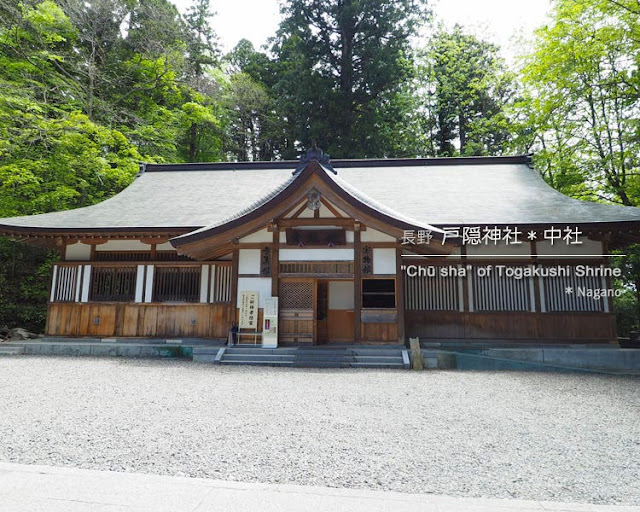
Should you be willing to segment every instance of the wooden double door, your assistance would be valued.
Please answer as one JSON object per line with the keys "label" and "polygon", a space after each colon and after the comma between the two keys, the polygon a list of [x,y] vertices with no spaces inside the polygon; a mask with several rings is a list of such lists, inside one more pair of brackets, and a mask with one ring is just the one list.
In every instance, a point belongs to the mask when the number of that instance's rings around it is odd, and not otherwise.
{"label": "wooden double door", "polygon": [[279,319],[279,342],[285,344],[309,344],[348,343],[354,341],[354,316],[353,307],[349,308],[348,297],[349,289],[353,289],[353,280],[334,280],[319,278],[281,278],[279,286],[279,302],[280,306]]}

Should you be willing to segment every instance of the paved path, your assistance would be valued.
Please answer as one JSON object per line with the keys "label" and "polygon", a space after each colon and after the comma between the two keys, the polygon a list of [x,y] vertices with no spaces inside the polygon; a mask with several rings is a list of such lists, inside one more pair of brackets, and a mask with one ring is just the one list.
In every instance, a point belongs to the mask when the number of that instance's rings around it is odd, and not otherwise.
{"label": "paved path", "polygon": [[640,507],[625,506],[621,507],[517,500],[457,498],[442,496],[304,486],[241,483],[193,478],[163,476],[4,463],[0,463],[0,512],[251,512],[455,512],[521,512],[525,511],[556,512],[606,512],[640,511]]}

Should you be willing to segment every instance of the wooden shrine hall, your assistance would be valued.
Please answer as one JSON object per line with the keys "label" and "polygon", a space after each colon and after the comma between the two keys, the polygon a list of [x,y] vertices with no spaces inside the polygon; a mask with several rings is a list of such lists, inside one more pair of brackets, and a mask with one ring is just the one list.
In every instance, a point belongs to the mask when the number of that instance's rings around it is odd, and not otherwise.
{"label": "wooden shrine hall", "polygon": [[[534,169],[528,156],[420,159],[332,160],[314,147],[298,161],[179,164],[144,164],[132,184],[114,197],[93,206],[38,215],[0,219],[0,234],[23,242],[59,250],[62,259],[54,264],[46,329],[49,336],[184,338],[227,339],[233,324],[240,323],[237,342],[258,343],[269,334],[270,344],[405,343],[410,336],[430,341],[480,341],[540,343],[609,342],[617,338],[611,296],[589,297],[578,290],[610,290],[609,250],[640,239],[640,209],[578,201],[551,189]],[[569,272],[553,275],[552,268],[566,268]]]}

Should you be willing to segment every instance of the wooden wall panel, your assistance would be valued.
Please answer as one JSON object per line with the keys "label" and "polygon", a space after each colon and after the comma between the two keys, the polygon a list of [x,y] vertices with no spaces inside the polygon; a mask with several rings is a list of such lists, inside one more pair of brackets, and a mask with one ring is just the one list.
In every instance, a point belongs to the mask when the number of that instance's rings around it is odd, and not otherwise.
{"label": "wooden wall panel", "polygon": [[373,342],[398,343],[398,329],[396,323],[367,323],[361,322],[361,334],[363,342]]}
{"label": "wooden wall panel", "polygon": [[499,339],[518,338],[534,339],[538,337],[536,314],[511,312],[511,313],[492,313],[477,313],[464,315],[465,323],[465,338],[471,339],[478,338],[495,338]]}
{"label": "wooden wall panel", "polygon": [[227,338],[232,322],[232,316],[234,316],[235,308],[232,309],[230,304],[212,304],[209,310],[209,325],[208,329],[212,338]]}
{"label": "wooden wall panel", "polygon": [[555,341],[597,341],[608,342],[616,339],[614,315],[608,313],[578,312],[554,313],[467,313],[444,311],[406,311],[405,316],[407,336],[438,340],[462,340],[466,339],[522,341],[526,340]]}
{"label": "wooden wall panel", "polygon": [[461,313],[453,311],[438,311],[413,310],[405,312],[405,328],[407,337],[442,338],[465,338],[465,333],[463,317]]}
{"label": "wooden wall panel", "polygon": [[330,342],[353,342],[354,338],[354,329],[355,315],[353,310],[328,310],[327,315],[328,341]]}
{"label": "wooden wall panel", "polygon": [[[71,304],[53,303],[48,306],[47,335],[63,336],[110,337],[116,336],[129,337],[164,337],[177,338],[181,337],[226,338],[231,322],[231,304],[194,304],[184,305],[142,304],[118,304],[114,303],[94,304]],[[96,324],[93,320],[100,316],[100,323]],[[194,318],[195,324],[191,323]]]}

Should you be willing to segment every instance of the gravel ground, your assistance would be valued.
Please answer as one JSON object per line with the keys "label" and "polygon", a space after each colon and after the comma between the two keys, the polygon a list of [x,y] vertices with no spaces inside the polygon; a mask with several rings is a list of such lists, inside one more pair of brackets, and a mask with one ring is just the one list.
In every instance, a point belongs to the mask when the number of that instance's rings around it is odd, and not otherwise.
{"label": "gravel ground", "polygon": [[328,370],[222,367],[172,360],[151,360],[30,357],[0,357],[0,461],[213,478],[242,481],[318,485],[477,497],[492,497],[640,505],[640,378],[576,374],[384,371],[380,370]]}

